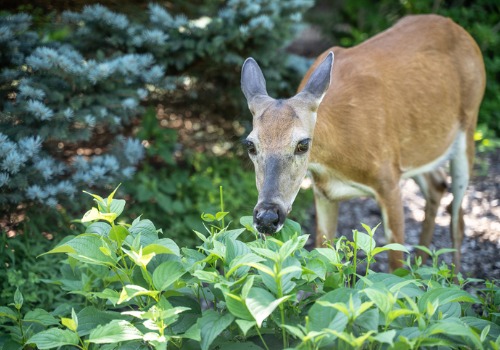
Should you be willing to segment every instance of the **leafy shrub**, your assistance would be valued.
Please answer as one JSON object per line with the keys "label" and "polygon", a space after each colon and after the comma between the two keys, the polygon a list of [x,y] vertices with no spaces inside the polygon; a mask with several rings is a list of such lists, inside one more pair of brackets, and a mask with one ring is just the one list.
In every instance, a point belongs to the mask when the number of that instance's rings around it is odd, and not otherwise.
{"label": "leafy shrub", "polygon": [[[309,252],[303,249],[308,236],[300,235],[300,225],[288,220],[283,230],[275,236],[262,241],[251,227],[251,217],[241,218],[242,229],[229,229],[225,224],[226,211],[203,215],[208,233],[196,233],[202,243],[197,249],[181,248],[170,238],[160,238],[159,231],[149,219],[137,218],[130,226],[116,221],[124,209],[125,201],[113,198],[114,191],[108,198],[93,195],[96,205],[83,216],[84,233],[67,239],[48,253],[63,253],[68,255],[66,272],[59,282],[64,289],[85,296],[86,304],[70,304],[51,313],[41,309],[25,311],[22,292],[16,291],[12,307],[0,306],[0,317],[5,334],[0,338],[5,348],[23,345],[46,349],[64,346],[83,349],[165,349],[171,346],[183,349],[282,348],[307,349],[330,348],[384,348],[413,349],[427,347],[498,349],[500,345],[500,328],[497,310],[500,300],[500,289],[491,282],[475,296],[461,289],[469,281],[457,276],[460,285],[453,285],[454,273],[445,265],[438,266],[436,257],[445,251],[433,253],[433,266],[421,266],[418,262],[397,274],[375,273],[368,268],[376,255],[389,249],[406,250],[399,244],[377,247],[373,238],[374,231],[365,226],[367,233],[355,231],[353,243],[343,238]],[[246,244],[237,239],[248,229],[256,238]]]}

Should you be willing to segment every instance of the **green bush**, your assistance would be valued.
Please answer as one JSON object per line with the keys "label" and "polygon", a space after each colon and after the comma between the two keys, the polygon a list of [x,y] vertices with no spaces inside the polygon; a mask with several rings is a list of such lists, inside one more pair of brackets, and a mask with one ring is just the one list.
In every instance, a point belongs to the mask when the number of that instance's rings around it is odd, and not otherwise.
{"label": "green bush", "polygon": [[[107,199],[93,194],[96,205],[83,216],[84,233],[66,239],[47,254],[62,253],[68,255],[62,277],[57,281],[64,289],[83,296],[85,303],[71,303],[52,312],[26,308],[22,292],[16,291],[11,306],[0,306],[0,326],[3,330],[0,341],[4,349],[24,347],[47,349],[60,347],[86,349],[164,349],[173,347],[181,349],[309,349],[330,348],[353,349],[412,349],[436,347],[455,349],[498,349],[500,345],[500,321],[497,311],[500,304],[500,289],[493,283],[488,283],[474,295],[462,290],[469,281],[454,275],[447,265],[438,265],[437,257],[446,251],[430,252],[434,265],[408,264],[408,270],[398,270],[396,274],[376,273],[369,269],[375,256],[389,249],[407,250],[397,243],[378,248],[373,238],[374,231],[365,226],[366,233],[355,231],[353,243],[343,238],[312,251],[303,249],[308,236],[300,235],[300,225],[289,220],[276,236],[262,240],[251,226],[251,217],[241,218],[242,228],[230,229],[225,225],[227,211],[203,215],[207,233],[196,232],[201,243],[196,249],[181,248],[170,238],[160,238],[160,232],[150,220],[140,217],[129,225],[117,220],[125,206],[125,200],[113,199],[114,191]],[[247,243],[237,239],[247,230],[255,239]],[[460,285],[452,284],[455,276]]]}

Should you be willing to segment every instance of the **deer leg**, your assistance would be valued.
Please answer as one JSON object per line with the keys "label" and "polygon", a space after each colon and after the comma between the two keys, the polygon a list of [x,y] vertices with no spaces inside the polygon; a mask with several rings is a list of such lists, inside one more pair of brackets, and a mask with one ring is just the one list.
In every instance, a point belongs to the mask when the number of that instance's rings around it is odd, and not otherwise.
{"label": "deer leg", "polygon": [[322,194],[315,190],[315,200],[316,216],[317,226],[315,246],[317,247],[321,247],[325,240],[333,240],[336,234],[338,221],[339,203],[338,201],[332,201],[327,198]]}
{"label": "deer leg", "polygon": [[[384,230],[386,237],[388,243],[395,243],[404,244],[404,214],[400,188],[398,181],[392,181],[389,187],[386,183],[386,187],[377,192],[377,199],[381,209],[383,220]],[[388,253],[389,259],[389,268],[392,271],[402,266],[403,252],[390,250]]]}
{"label": "deer leg", "polygon": [[451,235],[452,245],[455,250],[453,260],[457,270],[459,272],[461,257],[461,249],[464,233],[464,224],[462,204],[466,191],[469,180],[472,163],[471,156],[470,147],[474,147],[473,142],[468,141],[465,131],[459,134],[457,142],[457,147],[454,155],[450,162],[450,171],[452,179],[452,184],[451,188],[453,195],[453,199],[450,205],[451,221]]}
{"label": "deer leg", "polygon": [[[420,236],[419,245],[429,247],[432,240],[435,228],[435,220],[441,200],[447,188],[445,172],[441,169],[435,169],[437,170],[415,176],[414,179],[418,185],[426,201],[425,210],[425,217],[422,226],[422,231]],[[429,255],[419,249],[416,254],[422,258],[422,262],[425,263]]]}

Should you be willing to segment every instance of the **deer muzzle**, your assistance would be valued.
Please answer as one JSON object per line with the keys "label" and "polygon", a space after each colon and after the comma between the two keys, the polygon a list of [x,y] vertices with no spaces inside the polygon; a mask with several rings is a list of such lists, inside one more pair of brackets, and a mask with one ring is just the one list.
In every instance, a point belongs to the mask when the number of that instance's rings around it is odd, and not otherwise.
{"label": "deer muzzle", "polygon": [[273,203],[268,203],[264,202],[262,203],[258,203],[254,210],[254,226],[260,234],[273,234],[281,229],[283,225],[286,218],[286,212],[279,204]]}

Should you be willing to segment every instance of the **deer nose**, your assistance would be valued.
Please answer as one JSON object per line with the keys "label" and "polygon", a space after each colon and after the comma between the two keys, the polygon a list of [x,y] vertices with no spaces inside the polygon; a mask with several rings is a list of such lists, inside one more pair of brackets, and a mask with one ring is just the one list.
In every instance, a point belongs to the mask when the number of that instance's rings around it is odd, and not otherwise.
{"label": "deer nose", "polygon": [[254,224],[256,228],[259,233],[270,234],[274,233],[280,229],[285,219],[285,215],[283,210],[281,209],[279,205],[272,203],[261,203],[256,206],[254,210]]}

